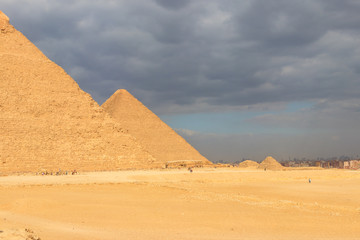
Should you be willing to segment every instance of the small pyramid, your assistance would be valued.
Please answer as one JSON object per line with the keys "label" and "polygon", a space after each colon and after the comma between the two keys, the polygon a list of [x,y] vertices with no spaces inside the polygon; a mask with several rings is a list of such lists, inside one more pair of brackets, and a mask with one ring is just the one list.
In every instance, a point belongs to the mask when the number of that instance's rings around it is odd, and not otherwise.
{"label": "small pyramid", "polygon": [[259,164],[258,168],[260,169],[267,170],[282,170],[283,168],[283,167],[277,160],[270,156],[268,156]]}
{"label": "small pyramid", "polygon": [[257,168],[259,167],[259,163],[256,162],[251,160],[246,160],[244,161],[240,163],[239,162],[239,167],[242,168]]}
{"label": "small pyramid", "polygon": [[51,61],[24,36],[11,25],[7,16],[0,11],[0,143],[0,174],[9,174],[19,172],[38,172],[42,170],[53,171],[63,170],[92,171],[144,168],[148,168],[154,163],[154,158],[124,129],[120,126],[92,99],[90,95],[81,90],[76,82],[60,67]]}
{"label": "small pyramid", "polygon": [[102,106],[122,127],[129,130],[129,133],[136,137],[136,138],[143,147],[162,164],[170,164],[174,162],[184,163],[193,161],[198,162],[203,165],[207,165],[212,164],[203,156],[157,116],[126,90],[120,89],[115,92]]}

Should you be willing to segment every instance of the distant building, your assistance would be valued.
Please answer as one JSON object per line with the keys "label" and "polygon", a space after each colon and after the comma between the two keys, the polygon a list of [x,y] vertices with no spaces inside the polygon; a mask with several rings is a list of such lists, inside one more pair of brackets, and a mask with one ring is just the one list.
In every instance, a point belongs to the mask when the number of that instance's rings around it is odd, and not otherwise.
{"label": "distant building", "polygon": [[350,160],[349,163],[350,167],[349,165],[349,168],[352,169],[356,170],[360,168],[360,160]]}

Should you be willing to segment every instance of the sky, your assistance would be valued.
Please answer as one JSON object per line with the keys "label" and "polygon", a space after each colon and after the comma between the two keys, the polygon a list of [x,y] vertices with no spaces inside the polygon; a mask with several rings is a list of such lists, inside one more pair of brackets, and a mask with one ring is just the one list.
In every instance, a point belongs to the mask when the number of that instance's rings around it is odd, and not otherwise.
{"label": "sky", "polygon": [[344,155],[358,158],[360,150],[360,1],[352,0],[180,0],[0,0],[0,8],[10,19],[10,23],[26,36],[52,60],[65,69],[84,91],[88,92],[100,105],[119,88],[125,88],[179,133],[211,161],[235,161],[246,159],[262,161],[268,154],[281,161],[296,158],[338,157]]}

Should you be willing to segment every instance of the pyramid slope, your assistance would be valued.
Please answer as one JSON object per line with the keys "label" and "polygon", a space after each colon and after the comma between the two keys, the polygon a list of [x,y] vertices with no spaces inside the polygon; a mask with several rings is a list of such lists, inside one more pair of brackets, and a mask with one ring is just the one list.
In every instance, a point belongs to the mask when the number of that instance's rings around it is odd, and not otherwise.
{"label": "pyramid slope", "polygon": [[136,137],[136,138],[145,149],[159,161],[165,164],[169,162],[183,161],[187,162],[198,161],[202,164],[211,164],[210,162],[173,130],[151,111],[127,91],[123,89],[120,89],[115,92],[102,106],[112,117],[116,119],[121,126],[129,130],[129,133]]}
{"label": "pyramid slope", "polygon": [[240,163],[239,162],[239,167],[242,168],[257,168],[259,167],[259,163],[256,162],[251,160],[246,160],[244,161]]}
{"label": "pyramid slope", "polygon": [[0,118],[0,174],[20,172],[35,172],[45,169],[51,171],[62,169],[66,170],[75,169],[82,171],[112,170],[134,168],[147,168],[154,163],[154,158],[136,142],[135,138],[130,135],[123,129],[92,99],[90,95],[81,90],[75,81],[60,67],[51,61],[24,36],[11,25],[4,14],[0,13]]}
{"label": "pyramid slope", "polygon": [[270,156],[268,156],[260,163],[258,168],[260,169],[273,170],[282,170],[284,168],[277,160]]}

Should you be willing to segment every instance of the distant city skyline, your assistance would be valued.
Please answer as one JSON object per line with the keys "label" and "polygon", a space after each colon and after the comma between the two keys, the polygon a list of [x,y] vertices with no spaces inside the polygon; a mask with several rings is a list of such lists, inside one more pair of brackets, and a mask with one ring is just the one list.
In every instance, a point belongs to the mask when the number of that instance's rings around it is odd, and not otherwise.
{"label": "distant city skyline", "polygon": [[125,88],[169,125],[183,136],[211,161],[226,160],[235,162],[244,158],[259,161],[270,155],[277,159],[330,157],[346,155],[359,156],[360,129],[359,125],[360,109],[360,2],[350,0],[338,1],[314,0],[310,1],[257,0],[241,1],[230,0],[168,1],[161,0],[115,1],[85,1],[35,0],[31,1],[3,0],[0,9],[10,18],[10,22],[27,37],[53,61],[65,69],[84,91],[88,92],[100,105],[118,89]]}

